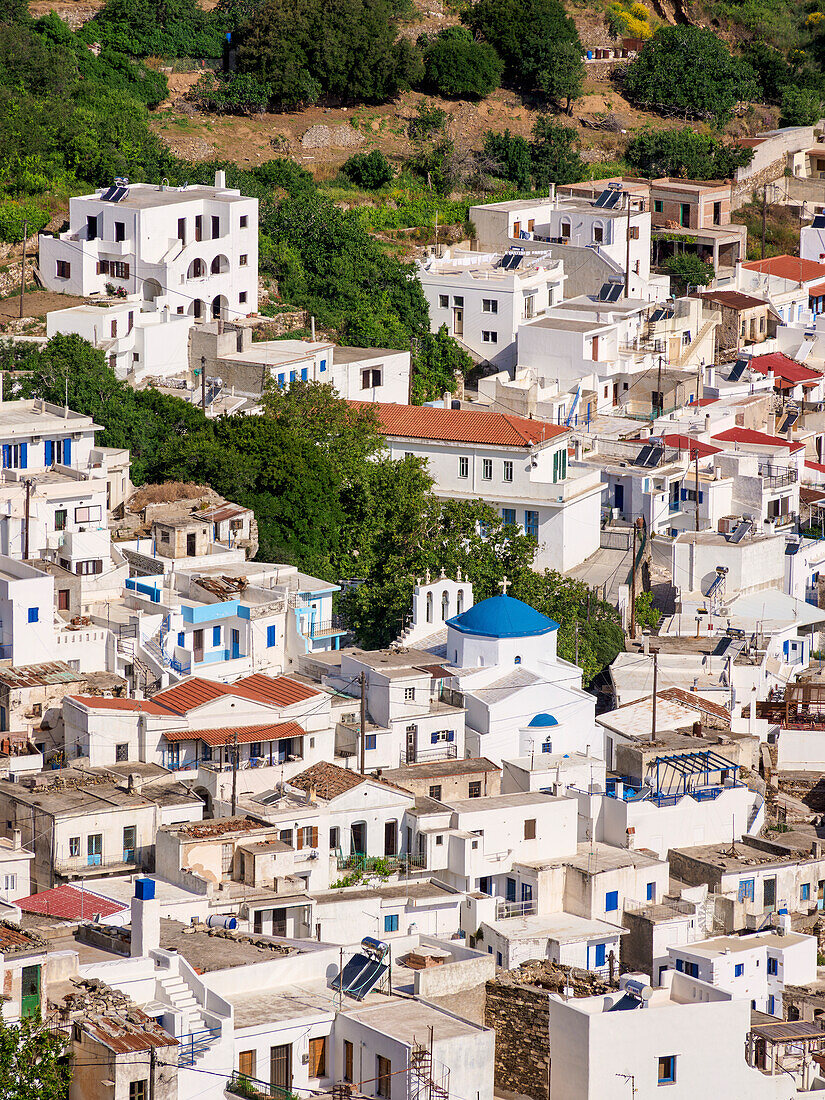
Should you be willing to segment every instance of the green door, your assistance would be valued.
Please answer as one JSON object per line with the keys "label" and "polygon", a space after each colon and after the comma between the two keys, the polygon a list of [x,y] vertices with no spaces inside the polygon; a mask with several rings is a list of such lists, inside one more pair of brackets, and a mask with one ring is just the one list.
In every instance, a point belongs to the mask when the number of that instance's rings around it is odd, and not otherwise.
{"label": "green door", "polygon": [[41,1000],[40,993],[41,968],[38,964],[22,968],[21,999],[21,1014],[23,1018],[35,1017],[40,1015]]}

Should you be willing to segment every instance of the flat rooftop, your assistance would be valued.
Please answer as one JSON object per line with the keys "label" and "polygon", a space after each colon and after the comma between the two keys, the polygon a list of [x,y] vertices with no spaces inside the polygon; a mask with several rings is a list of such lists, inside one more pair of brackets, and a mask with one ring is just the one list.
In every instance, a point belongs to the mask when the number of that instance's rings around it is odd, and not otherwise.
{"label": "flat rooftop", "polygon": [[365,1002],[360,1007],[344,1008],[343,1015],[362,1023],[399,1041],[411,1045],[415,1040],[423,1041],[432,1026],[435,1042],[472,1036],[485,1029],[417,1000],[380,997],[379,1003],[370,1004]]}
{"label": "flat rooftop", "polygon": [[700,845],[675,849],[682,856],[720,868],[738,873],[750,867],[797,862],[805,858],[816,858],[811,856],[806,857],[797,851],[789,851],[785,853],[773,853],[754,847],[743,841],[737,841],[732,847],[729,843],[722,844]]}
{"label": "flat rooftop", "polygon": [[348,901],[374,900],[382,902],[392,902],[404,899],[414,901],[450,901],[458,903],[460,895],[430,880],[419,881],[372,887],[346,887],[312,894],[316,904],[337,903]]}
{"label": "flat rooftop", "polygon": [[811,937],[798,933],[790,932],[783,934],[775,932],[761,932],[753,935],[735,936],[722,936],[698,942],[674,945],[680,950],[706,958],[712,959],[732,953],[741,953],[749,951],[760,946],[765,946],[780,949],[789,947],[803,942]]}
{"label": "flat rooftop", "polygon": [[168,919],[160,919],[160,947],[165,950],[175,950],[200,973],[233,968],[270,960],[277,957],[295,953],[293,948],[278,944],[274,940],[242,934],[216,935],[214,931],[190,930],[190,926]]}
{"label": "flat rooftop", "polygon": [[452,800],[444,799],[444,805],[454,812],[461,813],[469,813],[481,811],[496,811],[511,808],[567,801],[563,797],[546,794],[542,792],[517,792],[479,798]]}
{"label": "flat rooftop", "polygon": [[[106,206],[116,212],[118,208],[144,209],[160,206],[167,206],[196,201],[217,201],[225,202],[254,201],[228,189],[205,185],[195,185],[187,187],[169,187],[165,189],[158,184],[129,184],[126,188],[126,195],[117,203],[107,202]],[[109,187],[100,188],[100,193],[94,193],[80,197],[85,200],[103,201],[103,196]]]}
{"label": "flat rooftop", "polygon": [[[654,854],[636,850],[620,849],[600,842],[593,844],[582,842],[577,845],[577,855],[560,860],[552,861],[556,864],[562,863],[588,874],[595,874],[610,870],[616,870],[625,867],[651,867],[663,863]],[[519,861],[529,865],[527,861]]]}
{"label": "flat rooftop", "polygon": [[628,929],[602,921],[588,919],[569,913],[562,912],[554,914],[508,918],[487,922],[493,930],[510,940],[529,939],[551,939],[560,943],[574,943],[601,937],[621,936],[627,933]]}
{"label": "flat rooftop", "polygon": [[499,772],[500,768],[487,758],[455,758],[417,764],[391,769],[382,769],[381,777],[391,782],[403,785],[404,782],[434,778],[443,778],[485,772]]}

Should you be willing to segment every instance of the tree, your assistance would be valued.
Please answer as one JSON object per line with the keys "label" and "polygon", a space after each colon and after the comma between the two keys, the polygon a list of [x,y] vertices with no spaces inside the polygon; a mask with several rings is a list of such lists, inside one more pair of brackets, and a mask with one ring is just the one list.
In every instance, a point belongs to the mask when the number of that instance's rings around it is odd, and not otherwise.
{"label": "tree", "polygon": [[654,107],[687,117],[709,117],[721,122],[729,116],[736,102],[758,99],[759,89],[754,71],[746,62],[733,57],[725,43],[711,31],[692,26],[677,25],[660,27],[627,69],[625,76],[625,91],[630,98],[643,106]]}
{"label": "tree", "polygon": [[418,404],[441,397],[445,392],[455,393],[458,379],[464,376],[472,369],[473,363],[471,358],[449,334],[446,325],[441,325],[436,334],[428,333],[421,339],[419,351],[413,358],[412,401]]}
{"label": "tree", "polygon": [[577,138],[574,129],[559,124],[545,115],[540,115],[534,124],[530,149],[533,180],[536,188],[540,190],[546,190],[550,183],[561,184],[577,182],[586,177],[586,166],[576,150]]}
{"label": "tree", "polygon": [[486,42],[476,41],[468,29],[461,27],[447,27],[433,37],[422,36],[418,43],[424,50],[424,86],[439,95],[460,98],[482,98],[499,86],[504,66],[494,48]]}
{"label": "tree", "polygon": [[220,14],[207,13],[200,8],[195,0],[106,0],[105,5],[82,30],[87,41],[103,41],[119,51],[135,57],[160,56],[220,58],[223,52],[224,34]]}
{"label": "tree", "polygon": [[653,607],[653,593],[649,591],[640,593],[636,598],[635,603],[635,616],[637,626],[641,629],[654,630],[658,625],[661,619],[661,612]]}
{"label": "tree", "polygon": [[627,146],[624,157],[632,168],[641,175],[653,178],[672,176],[689,179],[727,179],[733,176],[737,168],[746,166],[752,159],[754,150],[723,141],[708,134],[702,134],[686,127],[678,130],[658,130],[648,128],[637,133]]}
{"label": "tree", "polygon": [[512,135],[507,128],[502,134],[489,130],[485,132],[483,142],[483,155],[490,163],[494,174],[514,183],[519,190],[530,190],[532,167],[532,160],[530,146],[526,139],[518,135]]}
{"label": "tree", "polygon": [[583,87],[584,71],[580,48],[576,43],[568,41],[560,44],[555,54],[553,66],[540,75],[540,87],[555,101],[560,105],[564,104],[566,115],[572,115],[573,101],[581,96]]}
{"label": "tree", "polygon": [[665,262],[666,271],[674,278],[681,288],[689,286],[705,286],[712,282],[716,274],[713,265],[702,260],[695,252],[677,252]]}
{"label": "tree", "polygon": [[376,149],[368,154],[356,154],[349,158],[342,166],[342,171],[354,184],[368,190],[377,190],[392,180],[394,174],[392,167],[382,152]]}
{"label": "tree", "polygon": [[813,126],[823,115],[823,96],[821,92],[812,88],[801,88],[789,86],[783,89],[781,102],[782,114],[780,120],[780,126]]}
{"label": "tree", "polygon": [[757,40],[747,44],[743,52],[743,59],[751,66],[762,89],[762,97],[766,103],[780,103],[784,89],[791,84],[795,76],[794,70],[781,51],[761,40]]}
{"label": "tree", "polygon": [[542,91],[555,97],[558,90],[564,98],[576,94],[573,55],[578,55],[578,65],[583,73],[582,48],[575,26],[559,0],[479,0],[465,9],[461,19],[477,34],[481,36],[496,50],[504,65],[504,78],[523,91]]}
{"label": "tree", "polygon": [[24,1018],[14,1025],[0,1019],[0,1100],[67,1100],[71,1075],[70,1064],[66,1054],[66,1039],[60,1034],[43,1026],[39,1018]]}

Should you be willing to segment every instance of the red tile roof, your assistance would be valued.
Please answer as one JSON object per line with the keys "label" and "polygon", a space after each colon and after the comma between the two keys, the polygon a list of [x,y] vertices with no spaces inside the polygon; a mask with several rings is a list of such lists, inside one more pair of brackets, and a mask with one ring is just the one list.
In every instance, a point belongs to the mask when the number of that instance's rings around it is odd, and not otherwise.
{"label": "red tile roof", "polygon": [[[548,422],[488,411],[458,410],[422,406],[385,404],[375,406],[379,421],[379,431],[386,435],[442,441],[525,447],[537,442],[545,442],[568,432],[568,428]],[[355,401],[350,403],[359,406],[369,403]]]}
{"label": "red tile roof", "polygon": [[359,785],[372,777],[361,775],[325,761],[320,761],[303,772],[289,780],[290,785],[303,790],[308,793],[314,789],[316,796],[324,800],[329,800]]}
{"label": "red tile roof", "polygon": [[236,735],[239,744],[268,741],[301,736],[307,731],[294,722],[249,725],[244,727],[226,727],[211,729],[179,730],[166,732],[164,736],[167,741],[200,740],[213,747],[233,744]]}
{"label": "red tile roof", "polygon": [[164,714],[168,713],[165,708],[157,704],[152,700],[141,700],[126,698],[116,698],[97,696],[72,695],[68,698],[91,709],[118,711],[129,711],[139,713]]}
{"label": "red tile roof", "polygon": [[808,290],[809,297],[818,297],[825,296],[825,282],[814,286],[809,287]]}
{"label": "red tile roof", "polygon": [[117,1054],[145,1051],[154,1048],[166,1048],[180,1045],[178,1040],[140,1010],[130,1005],[128,1009],[128,1020],[108,1015],[85,1015],[82,1020],[82,1027],[92,1038]]}
{"label": "red tile roof", "polygon": [[234,694],[240,694],[246,697],[280,707],[286,707],[321,694],[318,690],[286,676],[271,677],[258,673],[241,679],[230,685],[230,691]]}
{"label": "red tile roof", "polygon": [[732,443],[749,444],[757,446],[768,446],[776,448],[781,446],[786,448],[792,453],[804,448],[802,443],[791,442],[781,437],[769,435],[758,431],[736,427],[711,437],[716,441],[724,443]]}
{"label": "red tile roof", "polygon": [[811,469],[821,473],[825,473],[825,465],[815,462],[805,460],[804,466]]}
{"label": "red tile roof", "polygon": [[788,255],[782,255],[761,260],[742,264],[742,268],[782,278],[795,283],[804,282],[825,278],[825,265],[809,260],[804,260],[799,257]]}
{"label": "red tile roof", "polygon": [[693,294],[693,297],[716,303],[737,311],[768,305],[768,301],[734,290],[718,290]]}
{"label": "red tile roof", "polygon": [[669,447],[675,448],[681,451],[688,451],[692,458],[697,451],[700,457],[706,457],[713,454],[719,453],[721,449],[710,445],[694,438],[683,434],[676,433],[674,434],[667,434],[662,437],[665,444]]}
{"label": "red tile roof", "polygon": [[750,368],[766,375],[771,370],[775,377],[787,383],[794,385],[801,383],[815,385],[823,380],[823,376],[820,372],[805,367],[780,351],[751,357],[749,364]]}
{"label": "red tile roof", "polygon": [[25,911],[65,919],[91,920],[98,913],[102,919],[125,910],[127,906],[86,889],[81,889],[71,884],[65,884],[56,888],[47,890],[28,897],[16,900],[15,904]]}
{"label": "red tile roof", "polygon": [[152,701],[169,711],[183,715],[189,711],[214,700],[228,693],[228,689],[225,685],[198,677],[192,677],[154,695]]}

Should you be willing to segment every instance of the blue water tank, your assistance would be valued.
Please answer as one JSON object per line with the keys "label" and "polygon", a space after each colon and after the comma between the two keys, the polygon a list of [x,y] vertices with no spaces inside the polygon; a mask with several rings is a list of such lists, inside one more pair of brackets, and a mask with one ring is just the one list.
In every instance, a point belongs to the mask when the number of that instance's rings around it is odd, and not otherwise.
{"label": "blue water tank", "polygon": [[137,878],[135,881],[135,896],[138,900],[147,901],[155,899],[155,891],[156,883],[150,878]]}

